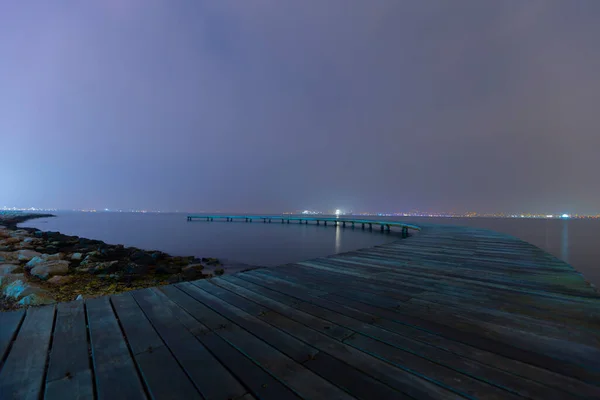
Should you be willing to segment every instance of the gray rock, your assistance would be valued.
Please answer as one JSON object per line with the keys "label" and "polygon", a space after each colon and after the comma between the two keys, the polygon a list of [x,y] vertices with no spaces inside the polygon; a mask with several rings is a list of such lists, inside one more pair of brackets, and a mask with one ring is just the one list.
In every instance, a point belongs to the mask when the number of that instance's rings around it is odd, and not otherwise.
{"label": "gray rock", "polygon": [[35,276],[43,280],[46,280],[50,277],[57,275],[64,275],[68,273],[69,262],[62,260],[55,260],[51,261],[47,261],[36,266],[30,270],[31,275]]}
{"label": "gray rock", "polygon": [[46,281],[50,284],[57,286],[63,285],[72,281],[73,277],[73,276],[56,275],[52,277]]}
{"label": "gray rock", "polygon": [[57,253],[53,254],[44,254],[43,253],[42,258],[48,261],[58,260],[62,260],[64,258],[64,254],[62,253]]}
{"label": "gray rock", "polygon": [[18,300],[30,294],[38,292],[42,290],[42,289],[26,281],[23,274],[13,274],[14,280],[3,288],[2,294],[7,297],[13,299]]}
{"label": "gray rock", "polygon": [[47,260],[43,259],[42,256],[36,256],[26,263],[25,268],[27,270],[29,270],[35,267],[40,264],[47,262]]}
{"label": "gray rock", "polygon": [[82,301],[84,299],[82,295],[81,294],[79,295],[74,299],[77,301]]}
{"label": "gray rock", "polygon": [[83,255],[82,254],[82,253],[77,252],[79,253],[73,253],[71,257],[71,260],[76,261],[77,261],[81,260]]}
{"label": "gray rock", "polygon": [[32,293],[21,298],[17,303],[20,305],[28,306],[39,305],[43,305],[52,304],[57,301],[46,291],[41,290],[43,289],[39,289],[34,293]]}
{"label": "gray rock", "polygon": [[20,250],[17,252],[19,256],[17,256],[19,261],[25,261],[29,262],[32,258],[37,257],[41,257],[42,255],[41,253],[31,250]]}

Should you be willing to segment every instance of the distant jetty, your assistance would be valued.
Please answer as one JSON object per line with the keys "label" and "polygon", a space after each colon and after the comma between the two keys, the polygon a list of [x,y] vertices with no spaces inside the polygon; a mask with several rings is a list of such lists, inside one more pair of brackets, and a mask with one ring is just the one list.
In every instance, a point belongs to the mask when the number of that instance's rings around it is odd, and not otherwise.
{"label": "distant jetty", "polygon": [[419,231],[421,227],[396,221],[356,219],[351,218],[327,217],[286,216],[268,216],[246,215],[221,215],[199,214],[187,215],[187,221],[202,220],[209,221],[220,220],[224,220],[228,222],[232,222],[236,220],[240,221],[251,222],[255,219],[260,221],[261,220],[265,223],[272,223],[272,221],[281,221],[281,224],[285,223],[296,222],[300,224],[307,224],[310,222],[319,225],[323,222],[323,226],[331,225],[336,226],[340,225],[344,228],[347,226],[353,228],[358,224],[363,229],[367,228],[372,231],[373,226],[379,226],[380,231],[390,231],[393,226],[401,229],[403,235],[407,235],[409,230]]}

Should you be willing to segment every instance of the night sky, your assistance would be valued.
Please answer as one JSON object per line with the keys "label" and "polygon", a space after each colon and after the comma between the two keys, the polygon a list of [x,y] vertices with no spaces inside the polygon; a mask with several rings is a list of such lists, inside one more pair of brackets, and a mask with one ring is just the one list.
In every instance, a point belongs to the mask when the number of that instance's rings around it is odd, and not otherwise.
{"label": "night sky", "polygon": [[388,1],[343,0],[253,1],[66,0],[62,1],[3,1],[0,11],[0,205],[57,208],[129,208],[190,211],[282,212],[303,209],[371,211],[439,211],[599,213],[600,205],[600,0]]}

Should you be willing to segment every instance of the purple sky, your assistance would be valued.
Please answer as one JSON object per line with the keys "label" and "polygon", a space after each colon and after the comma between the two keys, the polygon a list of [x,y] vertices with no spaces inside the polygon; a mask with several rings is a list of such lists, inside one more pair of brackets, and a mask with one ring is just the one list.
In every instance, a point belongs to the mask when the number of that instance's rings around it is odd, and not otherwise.
{"label": "purple sky", "polygon": [[420,210],[600,213],[600,0],[412,1],[357,0],[255,1],[66,0],[62,1],[4,1],[0,7],[0,205],[69,208],[138,208],[171,210],[286,211],[306,208],[387,211]]}

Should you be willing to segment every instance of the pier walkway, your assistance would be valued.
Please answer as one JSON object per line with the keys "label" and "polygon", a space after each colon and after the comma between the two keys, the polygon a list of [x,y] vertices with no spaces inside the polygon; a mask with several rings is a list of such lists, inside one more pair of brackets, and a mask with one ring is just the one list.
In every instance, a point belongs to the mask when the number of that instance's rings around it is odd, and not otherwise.
{"label": "pier walkway", "polygon": [[421,229],[417,226],[396,221],[376,220],[330,217],[317,217],[295,216],[268,216],[246,215],[241,216],[215,215],[187,215],[187,221],[199,220],[212,221],[221,219],[231,223],[235,220],[251,222],[255,219],[264,221],[262,223],[268,223],[281,221],[281,224],[293,222],[295,221],[300,224],[307,224],[311,222],[319,226],[322,222],[324,226],[330,225],[346,227],[346,226],[354,228],[355,226],[360,224],[362,229],[368,228],[372,230],[374,226],[379,226],[381,231],[385,230],[390,231],[390,227],[399,227],[405,235],[410,230],[417,231]]}
{"label": "pier walkway", "polygon": [[384,245],[268,269],[259,269],[228,276],[135,291],[116,295],[0,314],[0,399],[244,399],[475,399],[600,399],[600,295],[572,267],[536,247],[513,237],[483,229],[426,226],[419,234]]}

